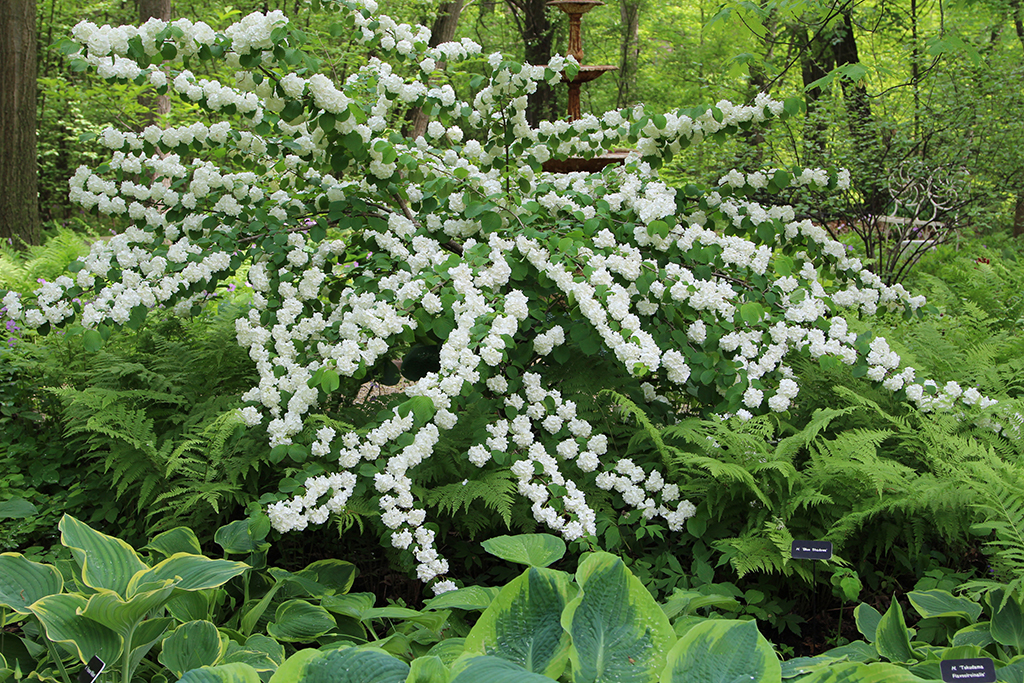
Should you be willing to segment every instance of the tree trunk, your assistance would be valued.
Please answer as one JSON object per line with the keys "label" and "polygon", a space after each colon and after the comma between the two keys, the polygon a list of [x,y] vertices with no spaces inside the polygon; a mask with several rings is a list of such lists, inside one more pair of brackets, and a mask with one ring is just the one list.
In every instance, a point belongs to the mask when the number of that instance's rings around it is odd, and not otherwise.
{"label": "tree trunk", "polygon": [[617,108],[622,108],[634,104],[637,98],[636,93],[637,78],[639,67],[640,44],[639,37],[639,19],[641,7],[641,0],[620,0],[621,38],[621,43],[617,100]]}
{"label": "tree trunk", "polygon": [[[171,0],[137,0],[140,25],[152,18],[156,18],[166,22],[170,22],[171,14]],[[158,95],[154,96],[144,95],[139,98],[139,102],[148,109],[145,122],[146,125],[151,125],[157,122],[162,116],[166,116],[171,110],[170,98],[166,95]]]}
{"label": "tree trunk", "polygon": [[[551,58],[554,34],[554,28],[548,18],[546,0],[523,0],[519,6],[522,10],[522,19],[519,26],[524,45],[525,62],[534,65],[543,65],[548,63]],[[531,126],[537,126],[540,121],[558,118],[562,114],[558,110],[557,100],[553,88],[545,82],[540,82],[535,93],[529,96],[527,111],[527,120]]]}
{"label": "tree trunk", "polygon": [[[453,41],[460,15],[464,5],[464,0],[452,0],[448,2],[442,2],[439,8],[437,16],[432,27],[429,45],[435,47],[443,43]],[[429,121],[427,114],[419,107],[410,108],[406,118],[412,139],[424,135]],[[444,67],[440,63],[439,68]]]}
{"label": "tree trunk", "polygon": [[799,162],[810,167],[825,155],[827,125],[817,113],[817,103],[823,93],[821,87],[807,88],[811,84],[825,76],[834,68],[835,60],[830,42],[824,34],[828,30],[820,27],[812,39],[806,26],[814,24],[814,20],[806,16],[801,20],[790,25],[796,43],[800,46],[801,74],[804,87],[807,113],[804,119],[804,144],[806,158]]}
{"label": "tree trunk", "polygon": [[24,244],[38,244],[41,239],[39,219],[36,132],[36,0],[0,0],[0,132],[0,237],[17,246]]}

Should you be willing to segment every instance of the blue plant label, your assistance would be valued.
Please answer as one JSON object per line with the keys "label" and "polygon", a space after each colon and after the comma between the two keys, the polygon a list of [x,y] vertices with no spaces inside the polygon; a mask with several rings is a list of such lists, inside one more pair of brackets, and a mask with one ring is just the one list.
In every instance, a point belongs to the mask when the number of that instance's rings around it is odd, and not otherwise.
{"label": "blue plant label", "polygon": [[989,658],[975,658],[971,659],[954,659],[941,661],[940,666],[942,680],[947,683],[991,683],[997,680],[993,660]]}
{"label": "blue plant label", "polygon": [[793,540],[791,547],[791,558],[797,559],[830,560],[833,555],[833,546],[831,542],[827,541]]}
{"label": "blue plant label", "polygon": [[78,683],[93,683],[102,672],[106,664],[97,656],[93,656],[82,671],[78,674]]}

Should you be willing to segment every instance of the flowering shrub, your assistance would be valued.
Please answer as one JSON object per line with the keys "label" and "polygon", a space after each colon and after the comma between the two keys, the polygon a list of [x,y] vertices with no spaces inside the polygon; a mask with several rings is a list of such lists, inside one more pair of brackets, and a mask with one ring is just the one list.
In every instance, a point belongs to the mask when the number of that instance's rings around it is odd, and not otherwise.
{"label": "flowering shrub", "polygon": [[[427,31],[374,15],[374,0],[337,0],[338,32],[349,29],[376,57],[340,85],[318,72],[300,47],[304,36],[279,12],[251,15],[219,34],[203,23],[149,21],[140,28],[79,24],[67,49],[105,78],[145,82],[189,100],[221,120],[135,133],[106,129],[101,137],[113,157],[98,169],[79,168],[70,182],[72,200],[105,214],[127,214],[134,224],[71,266],[71,272],[41,286],[30,303],[11,292],[2,298],[10,318],[41,329],[77,321],[88,345],[99,343],[101,325],[139,325],[149,309],[165,304],[186,315],[225,277],[246,271],[254,305],[237,323],[237,337],[258,367],[260,382],[245,394],[240,416],[249,426],[265,424],[273,446],[290,445],[343,376],[363,379],[411,348],[437,359],[406,391],[409,400],[365,430],[341,434],[328,425],[317,430],[311,453],[333,464],[334,473],[308,479],[303,494],[270,506],[272,522],[281,532],[323,522],[361,489],[377,497],[388,541],[416,557],[419,577],[441,592],[453,586],[412,486],[416,471],[470,405],[493,416],[464,456],[478,468],[510,467],[537,520],[571,540],[595,534],[595,515],[582,492],[583,482],[617,493],[626,504],[678,531],[695,509],[656,468],[608,456],[608,439],[580,414],[594,394],[565,395],[553,379],[559,367],[581,356],[613,360],[641,397],[671,413],[683,407],[747,418],[756,412],[785,411],[800,391],[786,360],[796,353],[848,366],[925,407],[989,403],[971,392],[919,384],[883,339],[849,332],[842,311],[919,310],[924,302],[897,285],[888,287],[819,228],[784,206],[763,207],[747,198],[756,191],[778,192],[789,186],[845,187],[848,174],[820,169],[731,172],[713,189],[667,187],[656,175],[658,165],[685,147],[791,113],[785,104],[760,96],[751,107],[726,103],[658,115],[641,107],[530,127],[525,118],[527,96],[542,81],[556,83],[579,68],[570,57],[540,67],[513,63],[496,54],[482,60],[472,40],[429,48]],[[624,144],[635,149],[623,165],[595,174],[548,174],[541,167],[549,158],[589,157]],[[434,71],[462,64],[476,70],[473,102],[461,101],[451,85],[431,85]],[[392,127],[406,106],[421,106],[433,118],[423,137],[409,140]],[[198,78],[188,68],[200,61],[222,61],[236,72],[233,84]]]}

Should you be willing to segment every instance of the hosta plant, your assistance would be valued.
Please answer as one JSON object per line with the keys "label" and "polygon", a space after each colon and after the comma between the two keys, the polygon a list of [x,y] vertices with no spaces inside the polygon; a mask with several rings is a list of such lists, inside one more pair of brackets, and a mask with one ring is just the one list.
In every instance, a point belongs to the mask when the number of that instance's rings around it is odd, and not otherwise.
{"label": "hosta plant", "polygon": [[[271,683],[401,683],[408,680],[426,683],[540,683],[553,680],[569,680],[578,683],[610,683],[614,681],[681,683],[688,681],[778,683],[781,679],[781,665],[770,644],[761,636],[754,621],[682,617],[672,624],[666,612],[617,557],[601,551],[584,556],[574,576],[547,566],[561,559],[566,547],[557,537],[540,534],[492,539],[487,549],[505,559],[531,565],[518,577],[500,589],[464,640],[452,639],[438,643],[426,654],[407,661],[375,647],[344,647],[301,650],[286,661],[271,678]],[[187,683],[206,681],[254,681],[255,672],[238,666],[201,668],[187,673],[180,681]],[[436,598],[427,607],[464,601],[463,590]]]}
{"label": "hosta plant", "polygon": [[[634,397],[655,420],[664,421],[684,410],[738,415],[787,410],[801,391],[790,366],[795,355],[849,368],[928,409],[953,407],[970,415],[994,402],[973,389],[921,382],[881,338],[851,332],[842,314],[892,310],[912,315],[925,303],[899,286],[888,287],[840,244],[782,203],[765,207],[752,200],[755,192],[781,193],[792,186],[845,187],[849,175],[838,169],[776,169],[725,175],[715,187],[671,188],[659,179],[656,168],[675,154],[800,110],[760,95],[750,106],[719,104],[658,114],[639,107],[531,127],[526,120],[527,95],[541,82],[573,77],[579,66],[558,56],[545,66],[517,64],[498,54],[483,56],[472,40],[429,46],[429,32],[376,14],[376,1],[330,0],[339,17],[331,35],[349,35],[375,56],[342,83],[331,81],[281,11],[251,14],[220,33],[201,22],[151,20],[140,28],[79,24],[62,46],[79,67],[116,82],[134,81],[197,104],[203,114],[190,125],[101,134],[111,159],[94,169],[80,167],[70,181],[72,200],[86,209],[126,217],[132,224],[26,299],[12,292],[3,297],[7,317],[40,330],[62,325],[93,349],[118,326],[139,327],[150,309],[163,305],[187,316],[224,278],[243,273],[253,292],[251,311],[237,323],[237,339],[257,365],[259,382],[244,394],[240,415],[250,425],[264,425],[278,456],[321,461],[322,473],[306,478],[302,489],[268,507],[275,527],[284,532],[324,522],[357,496],[378,505],[383,539],[415,561],[419,578],[439,592],[455,588],[415,481],[439,453],[450,460],[448,483],[488,481],[473,493],[500,512],[506,493],[524,496],[536,521],[572,540],[594,536],[596,512],[584,490],[605,489],[623,505],[678,532],[694,510],[658,462],[635,462],[611,452],[592,398],[606,388]],[[397,361],[408,382],[403,403],[353,428],[316,414],[369,379],[394,381]],[[594,156],[624,145],[634,148],[624,164],[596,173],[550,174],[543,167],[547,160]],[[413,138],[400,132],[408,107],[418,106],[431,118],[424,135]],[[461,96],[445,79],[471,75]],[[513,482],[496,495],[494,479]],[[223,83],[211,74],[233,72]]]}

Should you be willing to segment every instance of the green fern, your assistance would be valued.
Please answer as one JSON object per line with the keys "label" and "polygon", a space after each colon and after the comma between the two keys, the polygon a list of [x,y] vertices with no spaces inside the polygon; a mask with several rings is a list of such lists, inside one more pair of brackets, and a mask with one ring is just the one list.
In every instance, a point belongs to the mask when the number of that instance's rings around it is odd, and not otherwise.
{"label": "green fern", "polygon": [[434,488],[426,492],[426,500],[428,504],[453,517],[465,512],[463,521],[471,531],[477,531],[489,525],[486,515],[476,514],[469,514],[475,503],[479,501],[485,509],[497,514],[507,528],[512,526],[512,511],[517,489],[516,476],[506,469],[496,469],[481,473],[479,477]]}

